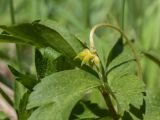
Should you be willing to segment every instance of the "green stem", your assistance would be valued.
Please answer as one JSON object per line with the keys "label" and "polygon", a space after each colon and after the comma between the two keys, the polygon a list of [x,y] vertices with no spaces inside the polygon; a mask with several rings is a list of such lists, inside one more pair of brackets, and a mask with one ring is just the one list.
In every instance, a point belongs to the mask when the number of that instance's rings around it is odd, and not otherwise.
{"label": "green stem", "polygon": [[[104,23],[100,23],[102,24],[98,24],[93,27],[90,33],[90,49],[91,53],[93,51],[95,51],[94,42],[93,37],[95,32],[97,28],[102,27],[108,27],[113,29],[119,32],[122,36],[123,37],[124,37],[132,51],[133,54],[136,60],[138,67],[138,76],[140,80],[143,80],[142,77],[143,76],[141,66],[139,57],[136,52],[136,50],[132,44],[132,43],[128,38],[124,32],[120,29],[112,25]],[[109,91],[106,90],[105,84],[103,84],[100,89],[101,92],[103,96],[107,106],[108,106],[110,112],[111,112],[113,119],[114,120],[118,120],[118,116],[115,109],[109,94]],[[101,80],[102,78],[102,83],[108,82],[105,80],[107,79],[103,79],[106,78],[105,74],[103,72],[103,67],[101,73],[103,74],[100,77]]]}
{"label": "green stem", "polygon": [[13,5],[13,0],[10,0],[10,8],[11,20],[12,25],[16,24],[15,23],[14,8]]}
{"label": "green stem", "polygon": [[97,68],[97,73],[98,71],[99,78],[101,81],[102,85],[99,89],[104,99],[106,104],[108,107],[110,112],[111,112],[113,119],[114,120],[118,120],[118,116],[114,107],[112,103],[111,99],[109,95],[109,91],[106,90],[105,82],[107,82],[105,72],[103,66],[102,68],[102,63],[100,68]]}
{"label": "green stem", "polygon": [[[17,61],[19,68],[19,70],[22,70],[21,60],[20,57],[21,59],[20,54],[21,50],[21,46],[20,46],[16,44],[16,51],[17,57]],[[10,11],[11,19],[11,23],[13,26],[16,22],[15,21],[14,9],[13,0],[10,0]]]}
{"label": "green stem", "polygon": [[124,17],[125,13],[125,0],[122,0],[122,13],[121,22],[121,26],[122,30],[124,30],[124,26],[125,18],[124,20],[125,15]]}
{"label": "green stem", "polygon": [[107,82],[105,72],[103,66],[102,68],[102,64],[101,63],[100,72],[99,69],[97,69],[99,77],[100,81],[101,79],[102,85],[99,89],[104,99],[106,104],[108,107],[109,111],[110,111],[113,118],[113,120],[118,120],[118,116],[113,104],[112,103],[111,99],[109,95],[109,90],[106,90],[106,87],[105,82]]}
{"label": "green stem", "polygon": [[[22,97],[24,90],[23,86],[17,81],[15,81],[14,84],[14,94],[15,92],[14,97],[14,108],[17,109],[18,109],[20,101],[20,100]],[[16,44],[16,48],[17,62],[18,66],[20,71],[22,71],[21,54],[20,56],[21,50],[21,46]],[[14,9],[13,0],[10,0],[10,8],[11,22],[13,26],[16,22],[15,21]],[[18,116],[18,113],[17,114]]]}
{"label": "green stem", "polygon": [[113,104],[110,97],[108,92],[106,91],[104,87],[102,87],[101,90],[101,92],[105,101],[105,102],[108,107],[108,108],[112,115],[113,119],[114,120],[118,120],[118,116]]}
{"label": "green stem", "polygon": [[21,50],[22,50],[20,45],[16,44],[16,50],[17,58],[18,66],[20,71],[24,71],[23,70],[21,59]]}

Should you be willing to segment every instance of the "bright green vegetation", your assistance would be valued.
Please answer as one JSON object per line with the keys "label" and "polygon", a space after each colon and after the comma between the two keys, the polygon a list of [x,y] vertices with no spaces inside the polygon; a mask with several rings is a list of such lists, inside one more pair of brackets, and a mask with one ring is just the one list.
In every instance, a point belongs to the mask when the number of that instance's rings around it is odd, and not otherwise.
{"label": "bright green vegetation", "polygon": [[[13,83],[3,76],[1,77],[0,81],[15,91],[14,102],[7,96],[3,90],[0,90],[0,93],[17,112],[18,120],[160,120],[160,92],[158,91],[160,86],[159,82],[160,52],[159,30],[158,21],[160,10],[160,4],[158,0],[152,2],[148,0],[134,1],[136,0],[122,0],[118,2],[115,0],[96,0],[92,2],[91,0],[41,0],[37,1],[30,0],[21,2],[17,0],[15,10],[12,15],[12,23],[14,23],[14,16],[18,24],[10,25],[5,20],[7,16],[5,13],[3,16],[2,23],[0,23],[0,44],[9,43],[16,43],[17,49],[17,60],[12,60],[9,55],[5,54],[4,50],[0,50],[0,56],[5,62],[9,64],[8,67],[14,76],[15,82]],[[94,66],[94,62],[88,61],[92,64],[85,64],[81,65],[82,61],[74,58],[85,49],[90,49],[89,32],[93,26],[100,23],[106,23],[112,27],[97,29],[94,35],[94,45],[95,53],[100,61],[100,66]],[[6,120],[7,116],[0,112],[0,119]],[[31,11],[26,16],[22,16],[22,7],[24,11]],[[1,0],[0,0],[0,3],[5,5],[9,3]],[[26,49],[32,51],[27,54],[24,52]],[[0,12],[4,12],[1,7]],[[157,13],[153,12],[157,9]],[[51,20],[43,20],[49,18]],[[24,20],[28,22],[23,23]],[[35,20],[40,18],[41,20]]]}

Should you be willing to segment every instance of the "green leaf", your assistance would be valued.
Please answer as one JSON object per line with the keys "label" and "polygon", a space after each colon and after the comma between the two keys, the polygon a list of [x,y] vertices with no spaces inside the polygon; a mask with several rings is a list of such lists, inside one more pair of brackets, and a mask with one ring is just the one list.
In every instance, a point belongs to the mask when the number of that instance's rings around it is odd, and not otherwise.
{"label": "green leaf", "polygon": [[67,62],[70,60],[67,59],[61,54],[57,52],[53,49],[49,47],[45,48],[41,48],[40,51],[36,49],[35,58],[35,62],[37,74],[38,78],[41,79],[55,72],[56,72],[69,69],[73,69],[74,67],[71,63]]}
{"label": "green leaf", "polygon": [[125,110],[123,117],[122,118],[122,120],[143,120],[143,116],[145,113],[145,101],[143,101],[143,106],[142,104],[140,109],[138,109],[132,105],[130,105],[130,109],[127,113]]}
{"label": "green leaf", "polygon": [[26,107],[28,103],[28,99],[30,94],[31,93],[27,91],[23,96],[23,97],[20,101],[20,103],[19,108],[17,112],[18,112],[18,120],[28,120],[28,119],[31,114],[32,110],[27,110]]}
{"label": "green leaf", "polygon": [[133,119],[130,113],[125,111],[123,116],[122,119],[123,120],[136,120],[138,119]]}
{"label": "green leaf", "polygon": [[91,93],[88,95],[88,98],[86,98],[87,100],[94,104],[98,104],[98,107],[101,109],[106,109],[106,104],[104,99],[103,96],[99,90],[100,89],[92,89]]}
{"label": "green leaf", "polygon": [[40,79],[45,77],[45,75],[47,67],[47,59],[44,58],[41,53],[37,48],[35,51],[35,64],[37,75],[39,81]]}
{"label": "green leaf", "polygon": [[21,77],[15,79],[24,85],[24,86],[30,90],[32,90],[32,89],[38,82],[35,76],[33,75],[24,75]]}
{"label": "green leaf", "polygon": [[134,106],[139,109],[143,102],[143,92],[145,91],[144,87],[144,83],[138,79],[138,78],[136,75],[136,67],[137,65],[133,58],[133,56],[131,50],[127,47],[129,46],[125,46],[123,52],[110,63],[107,74],[109,85],[116,98],[117,103],[118,107],[120,110],[120,114],[122,114],[123,116],[124,111],[129,111],[130,107],[130,104]]}
{"label": "green leaf", "polygon": [[148,58],[154,62],[160,67],[160,57],[159,50],[153,50],[149,51],[143,51],[144,55]]}
{"label": "green leaf", "polygon": [[[73,35],[71,34],[63,27],[54,22],[48,21],[47,21],[42,24],[35,22],[31,24],[30,23],[26,23],[14,26],[9,27],[5,26],[0,26],[0,28],[7,32],[8,33],[18,38],[20,38],[24,40],[26,42],[32,45],[34,45],[40,47],[51,47],[66,56],[73,59],[76,55],[77,54],[83,50],[84,48],[83,44]],[[48,25],[49,27],[45,26]],[[44,24],[46,25],[43,25]]]}
{"label": "green leaf", "polygon": [[66,70],[70,69],[74,69],[75,67],[76,66],[72,64],[74,63],[71,63],[70,59],[66,59],[68,58],[66,57],[61,54],[57,52],[53,49],[48,47],[49,48],[45,48],[43,55],[44,59],[48,60],[47,61],[47,66],[45,74],[47,76],[55,72]]}
{"label": "green leaf", "polygon": [[11,43],[24,44],[26,43],[27,45],[27,41],[24,40],[14,36],[8,35],[0,34],[0,42],[3,43]]}
{"label": "green leaf", "polygon": [[88,118],[92,119],[90,118],[95,119],[102,118],[108,116],[110,116],[110,112],[103,106],[105,108],[100,108],[98,104],[100,103],[91,103],[91,101],[85,101],[81,100],[74,108],[72,111],[72,113],[70,117],[70,120],[75,119],[73,118],[82,119],[90,119]]}
{"label": "green leaf", "polygon": [[34,25],[29,23],[26,23],[22,24],[14,26],[6,27],[8,26],[0,26],[0,28],[12,36],[16,37],[17,38],[23,39],[25,42],[23,43],[28,43],[32,45],[41,46],[43,46],[48,45],[40,35],[40,33],[38,36],[38,32],[40,32],[33,26]]}
{"label": "green leaf", "polygon": [[49,47],[45,48],[41,48],[40,50],[43,56],[50,59],[54,60],[61,56],[62,54]]}
{"label": "green leaf", "polygon": [[25,85],[22,85],[19,81],[15,81],[14,84],[14,93],[15,91],[14,98],[14,107],[17,111],[19,109],[20,101],[23,97],[23,96],[27,90],[24,86]]}
{"label": "green leaf", "polygon": [[139,119],[143,119],[143,114],[145,114],[145,100],[143,100],[143,104],[139,107],[141,108],[137,108],[132,105],[130,105],[130,108],[129,113],[131,117],[132,115],[132,118]]}
{"label": "green leaf", "polygon": [[136,71],[136,67],[137,65],[130,49],[128,46],[124,46],[124,49],[122,53],[110,62],[109,66],[107,68],[106,74],[108,75],[109,79],[119,78],[120,77],[127,74],[134,74]]}
{"label": "green leaf", "polygon": [[160,116],[160,94],[157,92],[152,93],[154,92],[148,92],[146,98],[146,112],[144,116],[144,120],[159,120]]}
{"label": "green leaf", "polygon": [[137,108],[140,108],[140,104],[141,106],[143,102],[143,96],[142,92],[144,92],[144,85],[142,81],[138,80],[138,78],[134,75],[125,75],[118,78],[114,78],[116,79],[109,80],[109,84],[118,102],[118,104],[121,110],[122,115],[124,111],[128,111],[130,107],[128,106],[131,104]]}
{"label": "green leaf", "polygon": [[[54,45],[56,50],[58,47],[58,50],[63,50],[64,55],[65,55],[69,56],[68,55],[72,58],[75,57],[74,53],[78,54],[78,53],[82,51],[85,47],[81,41],[75,36],[69,32],[68,31],[66,28],[60,25],[53,21],[49,20],[46,21],[41,23],[45,26],[48,26],[50,28],[55,32],[57,32],[60,34],[57,36],[55,35],[54,39],[53,37],[53,41],[50,41],[50,44],[53,44],[53,47]],[[57,40],[55,40],[55,38],[56,36],[57,38]],[[75,52],[71,52],[72,49]],[[70,53],[65,53],[68,52],[69,52],[70,50]],[[47,37],[51,37],[53,36],[49,36]],[[59,42],[58,40],[59,38]]]}
{"label": "green leaf", "polygon": [[[17,38],[22,39],[25,41],[22,43],[28,43],[31,45],[37,46],[37,48],[51,47],[52,48],[63,55],[68,59],[70,60],[72,64],[74,64],[79,67],[85,70],[89,70],[92,73],[96,75],[95,71],[94,71],[90,68],[87,66],[80,67],[80,62],[73,60],[75,56],[85,48],[85,47],[81,41],[73,35],[70,33],[63,27],[52,21],[46,21],[41,24],[37,22],[32,23],[27,23],[21,24],[14,26],[9,27],[5,26],[0,26],[1,30],[2,29],[11,35]],[[47,27],[48,26],[50,27]]]}
{"label": "green leaf", "polygon": [[27,90],[27,89],[32,90],[33,86],[37,83],[36,79],[31,75],[25,75],[19,72],[14,68],[12,66],[8,65],[9,68],[12,73],[15,77],[15,81],[16,80],[14,84],[14,88],[15,94],[14,93],[15,105],[15,109],[18,110],[20,105],[21,99],[22,99],[24,95]]}
{"label": "green leaf", "polygon": [[[92,112],[94,111],[91,110],[96,109],[97,105],[95,104],[93,105],[92,103],[92,109],[88,108],[91,106],[88,107],[85,103],[85,102],[82,101],[76,105],[72,112],[72,113],[74,116],[72,116],[71,116],[70,120],[73,120],[75,115],[76,118],[79,119],[87,119],[85,118],[90,119],[92,118],[93,119],[99,118],[99,116]],[[99,112],[101,112],[100,110]]]}
{"label": "green leaf", "polygon": [[29,99],[29,103],[27,107],[29,109],[37,107],[39,107],[39,108],[35,110],[29,119],[30,120],[52,120],[54,117],[54,120],[68,120],[70,114],[72,109],[76,103],[80,100],[85,93],[87,91],[92,88],[97,87],[101,84],[100,83],[98,79],[94,76],[84,71],[80,70],[65,70],[67,71],[58,72],[51,75],[42,79],[42,82],[37,85],[34,89],[34,93],[33,91]]}
{"label": "green leaf", "polygon": [[[90,118],[91,120],[94,119],[99,120],[99,118],[102,118],[107,116],[112,118],[111,114],[109,113],[111,112],[109,112],[103,97],[100,91],[98,90],[100,89],[93,88],[95,89],[90,90],[82,100],[78,103],[77,104],[72,111],[72,113],[70,117],[70,120],[72,120],[76,118],[78,120],[88,120]],[[84,118],[86,119],[81,119]]]}
{"label": "green leaf", "polygon": [[12,73],[15,75],[16,79],[15,80],[19,81],[21,83],[27,88],[30,90],[32,90],[32,89],[38,82],[35,76],[33,75],[25,75],[17,71],[16,69],[9,65],[10,66],[8,66]]}
{"label": "green leaf", "polygon": [[10,65],[8,65],[9,70],[11,71],[14,76],[19,77],[23,76],[23,74],[19,72],[13,67]]}
{"label": "green leaf", "polygon": [[[76,52],[75,51],[73,48],[74,45],[69,43],[73,43],[73,41],[74,41],[78,42],[72,37],[71,38],[69,34],[69,38],[67,33],[67,36],[68,37],[66,41],[65,37],[64,35],[63,37],[63,32],[62,34],[58,32],[62,32],[60,31],[56,29],[60,27],[56,25],[55,24],[56,28],[52,29],[40,24],[35,24],[34,26],[38,29],[41,34],[42,32],[42,38],[46,38],[45,39],[51,47],[55,49],[64,55],[69,57],[74,58],[76,56]],[[64,33],[65,36],[66,34],[66,33]]]}
{"label": "green leaf", "polygon": [[114,59],[119,55],[122,53],[124,45],[123,46],[123,41],[122,37],[120,37],[110,52],[108,58],[107,62],[107,66],[111,63],[113,59]]}

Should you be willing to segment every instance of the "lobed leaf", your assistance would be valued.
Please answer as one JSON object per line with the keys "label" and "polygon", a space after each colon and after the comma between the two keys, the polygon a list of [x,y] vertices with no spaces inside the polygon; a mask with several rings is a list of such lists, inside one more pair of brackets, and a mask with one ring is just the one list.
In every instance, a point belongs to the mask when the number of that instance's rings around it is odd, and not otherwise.
{"label": "lobed leaf", "polygon": [[107,68],[106,73],[107,74],[109,79],[112,79],[117,78],[123,76],[127,74],[135,74],[136,72],[136,66],[137,66],[134,58],[129,47],[128,46],[124,46],[123,51],[121,54],[111,61]]}
{"label": "lobed leaf", "polygon": [[156,92],[153,93],[153,92],[148,91],[146,98],[146,111],[144,116],[144,120],[159,120],[160,118],[160,94]]}
{"label": "lobed leaf", "polygon": [[85,93],[87,91],[92,88],[97,87],[101,84],[100,83],[96,77],[84,71],[80,70],[66,70],[64,71],[58,72],[51,75],[42,79],[42,82],[37,85],[34,89],[34,92],[32,92],[29,98],[29,103],[27,106],[28,109],[38,107],[33,113],[29,119],[30,120],[52,120],[54,117],[54,120],[68,120],[70,114],[74,106],[82,97]]}
{"label": "lobed leaf", "polygon": [[10,66],[8,66],[11,71],[16,78],[15,80],[20,81],[18,82],[22,83],[23,86],[30,90],[32,90],[32,89],[38,82],[35,76],[33,75],[26,75],[19,72],[14,68],[13,67],[9,65]]}
{"label": "lobed leaf", "polygon": [[131,104],[135,106],[136,108],[140,108],[141,104],[142,106],[143,100],[143,96],[142,92],[144,92],[144,85],[142,81],[138,80],[138,78],[136,76],[132,75],[127,75],[120,77],[121,78],[111,80],[110,82],[110,86],[112,90],[113,93],[116,93],[114,94],[118,102],[118,104],[120,107],[120,108],[122,115],[124,111],[129,111],[130,106],[129,105]]}
{"label": "lobed leaf", "polygon": [[138,79],[138,78],[136,74],[136,63],[134,60],[130,50],[126,45],[124,48],[124,51],[110,63],[107,74],[109,85],[116,98],[116,99],[120,113],[121,114],[123,115],[125,111],[129,111],[131,105],[135,106],[136,108],[140,108],[143,102],[143,93],[145,90],[144,83]]}

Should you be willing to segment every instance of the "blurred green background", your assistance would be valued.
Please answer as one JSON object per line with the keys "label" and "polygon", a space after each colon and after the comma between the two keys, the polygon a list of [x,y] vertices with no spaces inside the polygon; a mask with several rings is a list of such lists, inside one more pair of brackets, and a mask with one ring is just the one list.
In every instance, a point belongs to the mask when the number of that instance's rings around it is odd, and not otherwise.
{"label": "blurred green background", "polygon": [[[109,23],[120,27],[122,26],[123,8],[123,0],[13,0],[14,4],[14,9],[15,19],[16,23],[31,22],[38,20],[43,20],[52,19],[65,26],[73,33],[80,36],[85,39],[87,35],[87,31],[96,24],[103,22]],[[132,39],[138,42],[142,50],[150,50],[154,49],[155,50],[160,51],[160,0],[125,0],[124,26],[124,30],[131,40]],[[19,57],[17,58],[16,48],[14,44],[0,44],[0,77],[1,81],[7,79],[13,79],[7,67],[7,64],[11,64],[18,68],[17,64],[21,64],[23,68],[19,68],[25,72],[34,72],[34,49],[30,46],[21,46],[18,48],[20,52],[18,55]],[[142,57],[142,62],[144,75],[144,79],[147,85],[147,88],[153,91],[157,90],[157,88],[160,88],[160,68],[153,62],[148,60],[144,57]],[[10,0],[0,0],[0,25],[11,25],[11,21],[10,8],[9,4]],[[108,36],[106,34],[103,38]]]}

